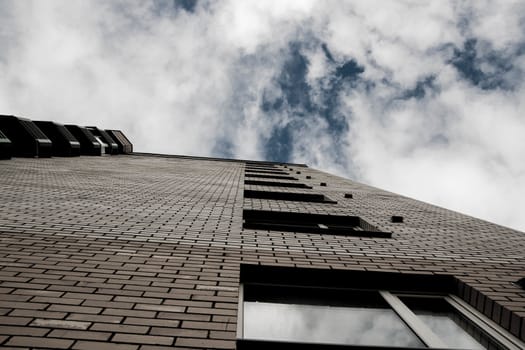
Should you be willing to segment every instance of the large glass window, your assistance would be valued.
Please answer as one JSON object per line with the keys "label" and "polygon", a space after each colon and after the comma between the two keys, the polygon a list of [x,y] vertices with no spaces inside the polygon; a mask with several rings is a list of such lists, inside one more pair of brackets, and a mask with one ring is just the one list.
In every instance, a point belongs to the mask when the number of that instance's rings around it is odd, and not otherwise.
{"label": "large glass window", "polygon": [[[241,324],[239,337],[244,340],[272,342],[283,345],[282,349],[291,344],[366,346],[401,348],[477,349],[502,350],[507,349],[516,350],[525,348],[521,342],[500,329],[457,298],[449,295],[415,295],[373,290],[337,289],[248,283],[243,286],[244,299],[241,306]],[[279,344],[273,350],[280,349]]]}
{"label": "large glass window", "polygon": [[445,344],[448,347],[462,349],[496,349],[501,348],[489,336],[473,325],[466,316],[461,313],[456,309],[442,297],[421,297],[409,296],[400,298],[403,303],[416,315],[418,319],[434,332]]}
{"label": "large glass window", "polygon": [[288,302],[244,301],[244,337],[248,339],[268,339],[281,341],[357,345],[389,345],[407,347],[419,347],[423,345],[416,335],[409,329],[381,297],[376,292],[369,295],[354,292],[349,294],[347,300],[327,300],[325,305],[321,305],[319,299],[315,298],[301,302]]}

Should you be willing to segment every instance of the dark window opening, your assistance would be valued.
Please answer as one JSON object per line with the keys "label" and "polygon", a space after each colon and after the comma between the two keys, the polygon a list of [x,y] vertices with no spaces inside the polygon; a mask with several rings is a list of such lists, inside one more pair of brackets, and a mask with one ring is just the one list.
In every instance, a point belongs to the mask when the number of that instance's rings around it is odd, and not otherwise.
{"label": "dark window opening", "polygon": [[66,124],[65,126],[68,131],[79,141],[80,145],[80,151],[81,155],[89,155],[98,156],[102,155],[101,150],[102,150],[102,146],[89,130],[86,128],[78,125]]}
{"label": "dark window opening", "polygon": [[245,165],[248,167],[266,168],[276,168],[278,167],[274,164],[261,162],[245,162]]}
{"label": "dark window opening", "polygon": [[522,278],[515,282],[518,285],[522,288],[525,289],[525,277],[523,278]]}
{"label": "dark window opening", "polygon": [[11,159],[12,155],[12,144],[9,138],[3,134],[1,130],[0,131],[0,159]]}
{"label": "dark window opening", "polygon": [[299,201],[306,202],[329,203],[337,203],[329,198],[322,194],[310,193],[282,192],[264,191],[250,190],[244,190],[244,197],[247,198],[270,199],[276,200]]}
{"label": "dark window opening", "polygon": [[11,156],[28,157],[52,157],[52,142],[33,122],[28,119],[7,115],[0,115],[0,128],[10,142]]}
{"label": "dark window opening", "polygon": [[99,137],[102,141],[108,145],[105,150],[106,155],[107,154],[118,154],[119,150],[118,145],[114,139],[104,130],[94,126],[87,126],[86,128],[95,136]]}
{"label": "dark window opening", "polygon": [[251,169],[245,169],[245,172],[248,173],[258,173],[265,174],[284,175],[290,175],[287,172],[278,170],[272,171],[265,170]]}
{"label": "dark window opening", "polygon": [[263,181],[261,180],[252,180],[246,179],[244,183],[246,184],[244,185],[249,185],[277,187],[299,188],[302,188],[311,189],[312,187],[302,183],[286,182]]}
{"label": "dark window opening", "polygon": [[402,216],[392,216],[391,218],[391,222],[394,223],[403,223],[404,221],[404,217]]}
{"label": "dark window opening", "polygon": [[248,229],[272,230],[292,232],[315,233],[367,237],[390,238],[393,233],[381,231],[364,220],[356,216],[343,216],[316,214],[269,211],[261,210],[243,210],[243,228]]}
{"label": "dark window opening", "polygon": [[277,175],[257,174],[247,173],[246,172],[245,177],[262,178],[272,179],[285,180],[298,180],[297,178],[290,176]]}
{"label": "dark window opening", "polygon": [[52,142],[52,154],[55,156],[80,156],[80,144],[76,138],[62,125],[54,122],[48,121],[33,121],[49,138]]}
{"label": "dark window opening", "polygon": [[262,171],[282,171],[282,169],[277,167],[262,167],[249,166],[245,167],[245,170]]}
{"label": "dark window opening", "polygon": [[285,171],[281,169],[276,167],[275,168],[259,167],[247,167],[246,166],[245,171],[250,172],[280,172]]}

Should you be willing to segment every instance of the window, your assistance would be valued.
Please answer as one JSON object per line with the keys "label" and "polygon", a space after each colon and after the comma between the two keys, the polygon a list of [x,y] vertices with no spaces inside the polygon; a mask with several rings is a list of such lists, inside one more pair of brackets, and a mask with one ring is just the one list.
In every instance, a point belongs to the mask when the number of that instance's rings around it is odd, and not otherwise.
{"label": "window", "polygon": [[98,138],[103,142],[100,144],[104,143],[108,146],[106,148],[106,153],[109,154],[118,154],[119,150],[118,145],[112,137],[104,130],[94,126],[87,126],[86,128],[97,138]]}
{"label": "window", "polygon": [[98,156],[102,155],[101,150],[102,146],[100,144],[89,130],[81,126],[69,124],[64,125],[69,132],[79,141],[80,145],[80,151],[81,155],[89,155]]}
{"label": "window", "polygon": [[318,270],[241,265],[241,286],[239,306],[238,349],[356,349],[370,346],[379,349],[419,349],[424,348],[459,349],[524,350],[525,346],[521,341],[506,332],[457,297],[447,292],[454,288],[454,276],[417,275],[377,272]]}
{"label": "window", "polygon": [[110,130],[106,129],[105,131],[110,135],[117,144],[119,149],[119,153],[125,153],[123,154],[132,153],[133,151],[133,146],[129,140],[124,134],[122,131],[118,130]]}
{"label": "window", "polygon": [[283,171],[277,170],[264,170],[252,169],[246,168],[245,171],[247,173],[258,173],[265,174],[284,175],[289,175],[289,173]]}
{"label": "window", "polygon": [[298,180],[297,178],[290,176],[279,175],[261,174],[251,173],[247,173],[246,172],[245,177],[260,178],[274,179],[283,180]]}
{"label": "window", "polygon": [[5,135],[10,140],[12,156],[31,157],[52,157],[52,143],[44,133],[31,121],[29,119],[6,115],[0,115],[0,127]]}
{"label": "window", "polygon": [[325,195],[313,193],[282,192],[265,191],[249,190],[244,190],[244,197],[247,198],[270,199],[276,200],[299,201],[307,202],[328,203],[338,203],[331,200],[327,197]]}
{"label": "window", "polygon": [[522,278],[515,282],[518,285],[522,288],[525,289],[525,277],[523,278]]}
{"label": "window", "polygon": [[277,169],[277,168],[276,164],[261,162],[245,162],[246,167],[259,168],[272,168]]}
{"label": "window", "polygon": [[390,238],[392,232],[384,232],[371,225],[361,218],[356,216],[347,216],[301,213],[272,211],[258,210],[243,210],[243,228],[248,229],[271,230],[295,232],[332,234],[354,236]]}
{"label": "window", "polygon": [[12,145],[10,139],[2,133],[1,129],[0,131],[0,159],[10,159],[12,155]]}
{"label": "window", "polygon": [[294,182],[285,182],[271,181],[255,180],[245,179],[245,185],[267,186],[279,187],[300,188],[304,188],[311,189],[312,187],[302,183]]}

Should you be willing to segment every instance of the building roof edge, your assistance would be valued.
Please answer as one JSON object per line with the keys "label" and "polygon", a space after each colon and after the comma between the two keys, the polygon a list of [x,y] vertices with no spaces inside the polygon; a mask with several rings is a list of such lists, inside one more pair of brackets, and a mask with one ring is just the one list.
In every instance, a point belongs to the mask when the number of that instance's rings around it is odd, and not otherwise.
{"label": "building roof edge", "polygon": [[143,152],[134,152],[130,155],[141,156],[153,157],[168,158],[193,159],[200,160],[219,161],[234,162],[245,162],[265,164],[284,165],[293,166],[308,167],[307,164],[294,163],[280,162],[264,161],[256,160],[240,159],[226,158],[213,157],[197,156],[175,155],[167,154],[151,153]]}

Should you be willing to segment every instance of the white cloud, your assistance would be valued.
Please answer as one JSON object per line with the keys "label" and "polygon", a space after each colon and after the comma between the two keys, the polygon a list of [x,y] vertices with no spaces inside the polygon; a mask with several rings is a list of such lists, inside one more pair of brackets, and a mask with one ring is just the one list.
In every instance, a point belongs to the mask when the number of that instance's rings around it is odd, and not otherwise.
{"label": "white cloud", "polygon": [[[52,0],[48,1],[15,0],[0,2],[0,111],[5,114],[124,129],[140,151],[215,156],[217,152],[240,158],[265,158],[267,142],[274,128],[291,120],[300,121],[292,156],[297,161],[340,174],[355,176],[357,180],[525,230],[525,220],[518,209],[525,206],[525,151],[520,136],[525,134],[523,72],[525,68],[525,55],[515,56],[525,42],[523,1],[367,1],[210,1],[200,0],[194,14],[153,1],[111,1]],[[298,119],[298,107],[264,111],[260,108],[265,100],[276,101],[283,97],[278,80],[290,52],[289,42],[301,42],[300,51],[310,64],[305,79],[311,89],[311,101],[322,107],[338,67],[352,59],[365,69],[359,82],[340,84],[333,92],[333,120],[347,119],[350,130],[336,130],[318,110]],[[514,90],[484,90],[471,84],[450,64],[455,48],[462,49],[465,39],[477,38],[479,70],[506,81]],[[419,87],[420,98],[407,98],[407,92],[416,91],[417,83],[431,76],[432,82]],[[502,69],[492,64],[494,55],[511,68]],[[324,42],[334,61],[322,50]]]}
{"label": "white cloud", "polygon": [[501,1],[487,0],[478,1],[472,0],[468,2],[468,7],[471,13],[471,24],[470,31],[472,36],[483,39],[488,41],[497,48],[501,49],[513,44],[522,43],[525,39],[525,33],[523,29],[523,14],[525,11],[525,2],[518,0]]}
{"label": "white cloud", "polygon": [[[491,90],[485,91],[471,85],[448,73],[439,78],[443,90],[437,94],[420,100],[405,100],[393,105],[375,105],[376,101],[383,99],[366,92],[354,92],[345,98],[345,107],[354,110],[354,132],[349,135],[349,142],[353,143],[349,151],[353,153],[354,165],[359,167],[358,176],[365,181],[380,187],[506,225],[523,229],[525,224],[518,209],[525,205],[525,166],[521,160],[525,158],[525,150],[521,136],[525,131],[525,121],[522,117],[524,106],[522,101],[523,87],[516,91]],[[383,95],[383,90],[377,93]]]}

